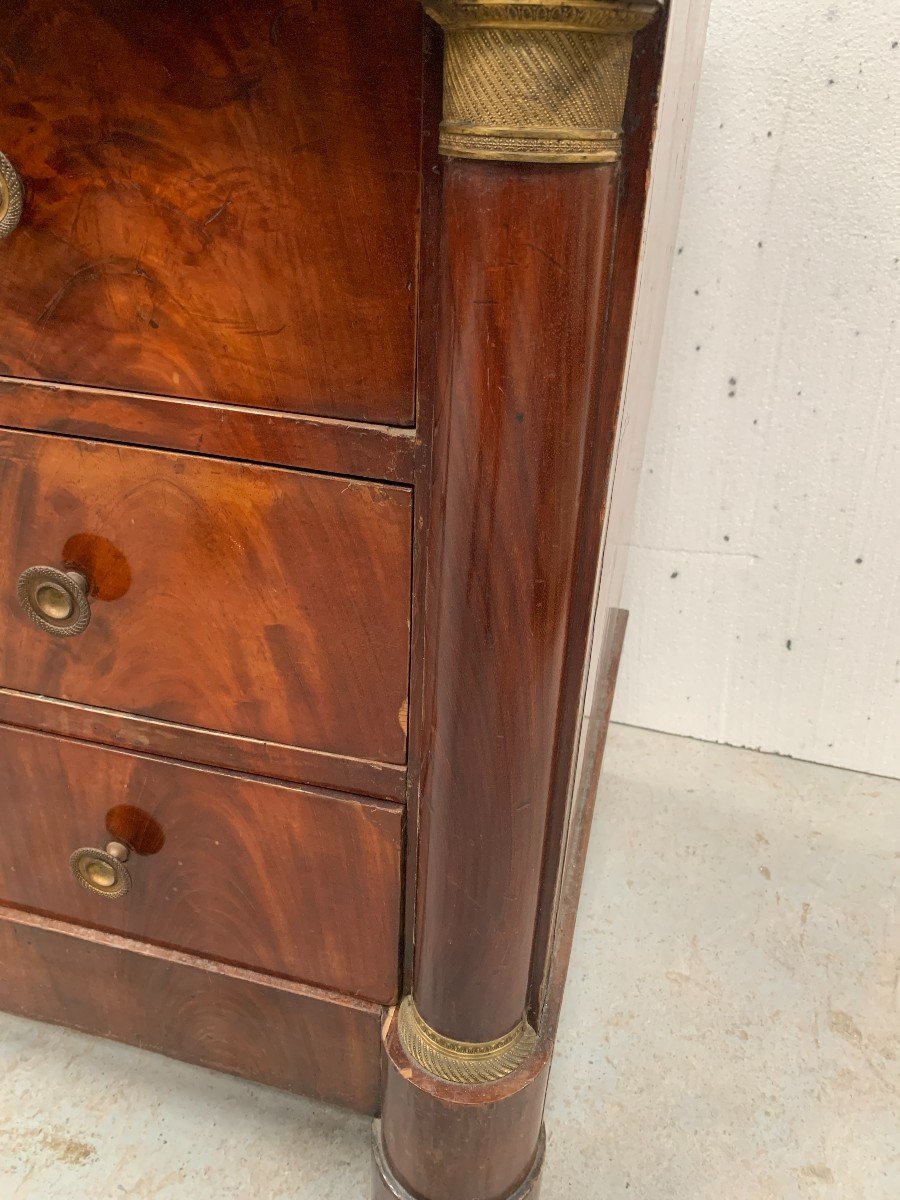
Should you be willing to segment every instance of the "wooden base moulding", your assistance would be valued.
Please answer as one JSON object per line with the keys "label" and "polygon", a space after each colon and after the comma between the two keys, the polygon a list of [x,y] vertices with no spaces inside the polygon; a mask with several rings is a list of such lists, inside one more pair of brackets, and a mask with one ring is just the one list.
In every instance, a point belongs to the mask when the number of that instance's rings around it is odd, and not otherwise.
{"label": "wooden base moulding", "polygon": [[378,1112],[380,1033],[383,1010],[380,1006],[101,932],[88,930],[34,914],[0,907],[0,1008],[31,1018],[78,1029],[366,1113]]}

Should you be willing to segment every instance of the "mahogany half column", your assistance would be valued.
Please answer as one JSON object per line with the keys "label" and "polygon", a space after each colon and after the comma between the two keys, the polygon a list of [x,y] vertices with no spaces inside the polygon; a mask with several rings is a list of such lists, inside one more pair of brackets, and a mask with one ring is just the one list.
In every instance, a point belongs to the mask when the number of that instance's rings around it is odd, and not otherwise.
{"label": "mahogany half column", "polygon": [[376,1196],[447,1200],[509,1200],[537,1196],[542,1150],[541,1118],[551,1047],[529,1021],[529,985],[551,796],[558,763],[557,719],[568,679],[566,669],[585,459],[599,395],[598,382],[614,240],[621,129],[633,34],[655,14],[655,5],[594,0],[554,3],[442,0],[425,7],[445,28],[444,156],[438,368],[426,613],[425,758],[420,795],[413,990],[386,1026],[384,1103],[376,1150]]}

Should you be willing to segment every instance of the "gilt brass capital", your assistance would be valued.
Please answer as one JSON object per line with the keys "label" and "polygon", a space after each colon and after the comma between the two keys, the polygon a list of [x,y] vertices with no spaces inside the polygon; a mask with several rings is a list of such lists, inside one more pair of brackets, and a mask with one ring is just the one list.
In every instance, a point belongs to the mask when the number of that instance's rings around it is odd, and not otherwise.
{"label": "gilt brass capital", "polygon": [[560,163],[611,162],[620,156],[623,117],[634,33],[648,23],[660,8],[656,0],[521,0],[517,4],[498,0],[422,0],[426,10],[445,30],[444,105],[440,150],[445,156],[493,160]]}

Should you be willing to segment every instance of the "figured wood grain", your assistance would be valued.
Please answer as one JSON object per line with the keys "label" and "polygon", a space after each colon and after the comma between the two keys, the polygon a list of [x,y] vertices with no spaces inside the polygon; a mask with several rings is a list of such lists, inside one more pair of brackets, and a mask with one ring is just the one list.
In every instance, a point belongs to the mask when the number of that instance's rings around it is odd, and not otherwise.
{"label": "figured wood grain", "polygon": [[[0,525],[0,684],[14,690],[289,745],[397,764],[405,761],[409,641],[411,506],[409,490],[398,487],[28,433],[0,432],[0,504],[7,517]],[[16,604],[16,578],[27,565],[64,562],[83,571],[91,585],[93,622],[79,638],[56,639],[34,628]]]}
{"label": "figured wood grain", "polygon": [[408,771],[402,766],[324,753],[267,741],[224,734],[33,695],[0,687],[0,723],[48,732],[193,763],[212,766],[400,802],[406,801]]}
{"label": "figured wood grain", "polygon": [[98,931],[84,930],[42,916],[0,908],[0,1008],[31,1018],[67,1026],[366,1113],[377,1112],[381,1010],[379,1006],[153,946]]}
{"label": "figured wood grain", "polygon": [[268,3],[261,0],[172,0],[150,5],[135,0],[6,0],[0,9],[0,100],[3,148],[26,182],[27,202],[20,230],[0,246],[0,372],[8,375],[391,423],[411,423],[414,413],[414,357],[421,109],[421,10],[416,0]]}
{"label": "figured wood grain", "polygon": [[413,430],[353,421],[270,412],[257,409],[61,385],[27,383],[0,378],[0,427],[52,433],[216,456],[390,482],[412,483],[421,447]]}
{"label": "figured wood grain", "polygon": [[[26,731],[0,727],[0,823],[5,830],[0,849],[0,901],[48,915],[387,1003],[396,998],[400,916],[402,811],[398,806],[254,780]],[[89,893],[70,875],[69,856],[81,846],[103,847],[111,837],[135,848],[129,863],[134,886],[127,896],[114,901]]]}

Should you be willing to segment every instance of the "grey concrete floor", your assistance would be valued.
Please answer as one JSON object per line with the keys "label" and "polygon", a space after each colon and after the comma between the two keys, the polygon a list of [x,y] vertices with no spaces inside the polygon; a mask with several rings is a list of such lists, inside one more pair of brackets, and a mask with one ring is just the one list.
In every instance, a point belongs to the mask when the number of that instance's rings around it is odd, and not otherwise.
{"label": "grey concrete floor", "polygon": [[[900,941],[896,893],[900,845],[900,782],[630,729],[612,730],[547,1118],[549,1145],[543,1200],[833,1200],[895,1200],[900,1194]],[[295,1098],[85,1036],[0,1016],[0,1199],[54,1200],[84,1195],[181,1200],[367,1200],[369,1122]]]}

